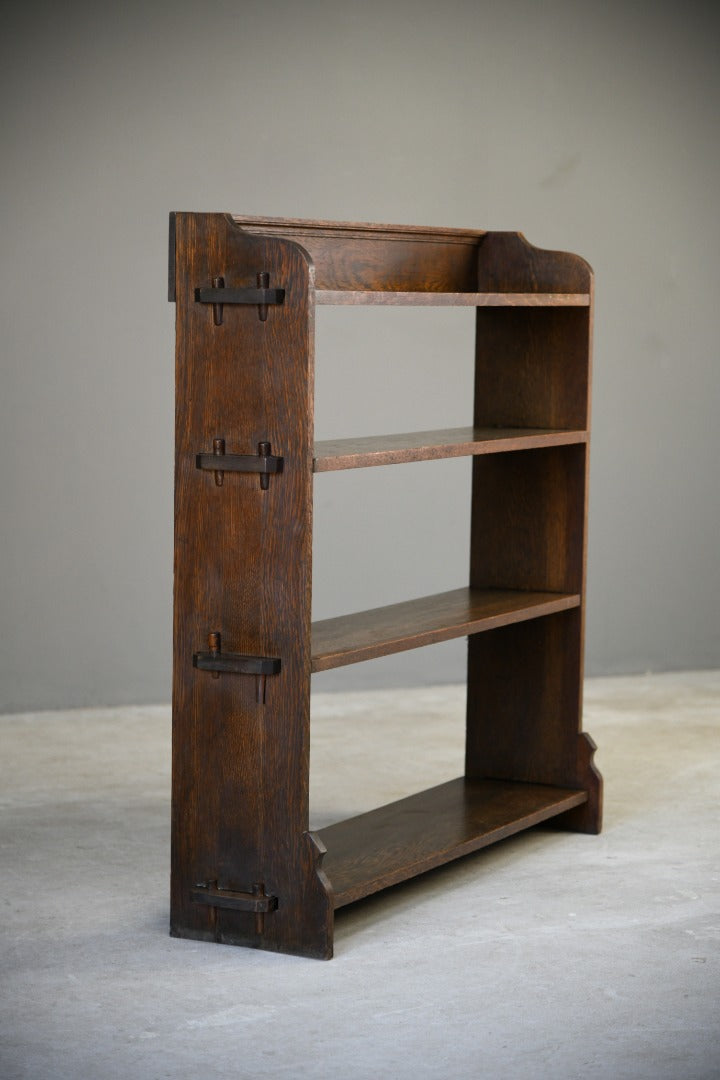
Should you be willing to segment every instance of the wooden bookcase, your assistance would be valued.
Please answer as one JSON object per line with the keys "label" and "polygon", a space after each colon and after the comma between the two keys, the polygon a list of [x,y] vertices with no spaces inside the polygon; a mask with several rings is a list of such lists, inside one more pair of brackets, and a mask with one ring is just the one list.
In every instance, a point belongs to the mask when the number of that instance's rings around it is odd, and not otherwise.
{"label": "wooden bookcase", "polygon": [[[548,819],[567,829],[597,833],[601,824],[601,780],[592,762],[594,745],[581,728],[592,272],[579,256],[535,249],[518,233],[401,227],[179,213],[171,215],[169,290],[177,309],[171,934],[323,958],[332,956],[334,910]],[[461,636],[469,637],[465,776],[314,833],[309,830],[309,710],[312,673]],[[312,505],[314,473],[463,455],[473,456],[471,548],[469,583],[450,592],[311,624]],[[317,304],[436,304],[477,308],[474,427],[313,442],[314,311]]]}

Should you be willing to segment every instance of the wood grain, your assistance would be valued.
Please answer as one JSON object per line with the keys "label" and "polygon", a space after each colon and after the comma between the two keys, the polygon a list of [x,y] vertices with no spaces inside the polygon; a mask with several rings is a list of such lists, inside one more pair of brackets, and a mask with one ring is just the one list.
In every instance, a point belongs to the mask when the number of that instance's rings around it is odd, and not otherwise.
{"label": "wood grain", "polygon": [[584,532],[583,527],[586,445],[578,444],[521,451],[510,454],[479,455],[473,459],[473,500],[471,514],[471,585],[475,588],[511,588],[581,593],[583,577]]}
{"label": "wood grain", "polygon": [[462,588],[439,594],[317,622],[312,627],[312,672],[318,672],[504,626],[516,622],[537,618],[576,606],[580,603],[579,595],[509,590],[477,590]]}
{"label": "wood grain", "polygon": [[328,850],[323,867],[332,885],[336,909],[505,838],[580,805],[587,800],[586,792],[546,786],[460,778],[326,828],[317,834]]}
{"label": "wood grain", "polygon": [[320,441],[315,443],[315,454],[313,466],[315,473],[357,468],[532,449],[556,445],[570,445],[587,441],[587,432],[564,429],[474,427],[456,428]]}
{"label": "wood grain", "polygon": [[311,237],[320,235],[340,239],[346,243],[353,238],[362,239],[370,238],[379,242],[389,240],[412,241],[435,243],[439,241],[470,244],[475,247],[486,234],[484,230],[402,224],[386,224],[366,222],[338,222],[334,221],[277,217],[260,217],[234,214],[230,217],[243,231],[294,238]]}
{"label": "wood grain", "polygon": [[523,307],[587,307],[590,299],[588,293],[501,293],[420,291],[406,292],[399,291],[341,290],[317,289],[316,299],[317,305],[356,305],[417,306]]}
{"label": "wood grain", "polygon": [[[601,825],[602,784],[592,761],[592,748],[582,731],[582,695],[588,463],[587,444],[503,455],[477,456],[473,461],[470,583],[475,588],[508,587],[557,590],[581,594],[581,606],[542,620],[528,621],[469,639],[466,759],[466,775],[582,788],[589,794],[586,803],[559,818],[567,827],[595,833]],[[478,288],[588,292],[591,302],[589,308],[477,309],[474,425],[532,425],[589,429],[593,279],[587,263],[575,255],[538,250],[514,233],[487,234],[478,250]]]}
{"label": "wood grain", "polygon": [[[171,927],[176,935],[324,957],[332,952],[331,908],[305,835],[308,828],[310,649],[310,581],[312,548],[313,314],[310,266],[302,250],[286,240],[241,234],[224,215],[176,214],[175,225],[177,330],[172,865]],[[284,469],[264,491],[254,474],[227,473],[218,487],[212,473],[196,469],[196,456],[219,440],[248,453],[267,440],[283,459]],[[261,320],[257,306],[225,306],[222,325],[214,325],[212,306],[196,302],[194,291],[221,275],[230,288],[255,284],[258,273],[269,273],[270,286],[286,289],[285,301]],[[211,673],[193,667],[193,654],[204,648],[210,631],[220,632],[225,651],[281,658],[280,674],[267,676],[264,705],[253,676]],[[194,903],[190,889],[199,882],[213,882],[224,891],[249,892],[257,882],[282,901],[258,934],[252,914]]]}

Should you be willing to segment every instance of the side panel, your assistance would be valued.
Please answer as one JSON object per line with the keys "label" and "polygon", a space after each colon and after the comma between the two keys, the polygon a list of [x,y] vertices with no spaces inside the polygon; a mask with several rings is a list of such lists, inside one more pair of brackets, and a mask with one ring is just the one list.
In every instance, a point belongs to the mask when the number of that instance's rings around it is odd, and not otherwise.
{"label": "side panel", "polygon": [[[175,935],[324,957],[332,952],[332,906],[320,868],[322,855],[307,834],[308,818],[313,401],[314,284],[312,264],[301,247],[281,239],[246,235],[224,215],[176,214],[175,219],[175,294],[177,306],[173,750],[171,932]],[[220,485],[214,472],[196,468],[196,455],[213,451],[214,440],[224,440],[226,454],[255,454],[260,442],[270,442],[272,454],[283,457],[283,472],[268,477],[266,488],[257,473],[224,472]],[[255,676],[197,670],[192,655],[207,650],[210,633],[219,633],[222,652],[280,658],[281,670],[263,683]],[[194,290],[221,282],[227,289],[258,288],[258,273],[270,276],[262,284],[285,290],[284,302],[261,311],[258,305],[223,305],[222,312],[196,300]],[[194,902],[190,889],[201,884],[240,894],[259,890],[277,899],[277,909],[263,914]]]}
{"label": "side panel", "polygon": [[[585,444],[481,457],[474,459],[470,584],[477,588],[500,587],[581,593],[581,608],[475,636],[469,640],[466,770],[470,777],[515,780],[585,789],[589,802],[556,819],[559,825],[592,833],[600,830],[602,782],[591,760],[595,745],[581,730],[584,629],[588,457]],[[592,312],[591,308],[477,310],[476,369],[474,423],[480,425],[589,429]],[[480,243],[477,288],[511,292],[588,292],[592,296],[592,272],[579,256],[535,249],[519,234],[489,232]]]}

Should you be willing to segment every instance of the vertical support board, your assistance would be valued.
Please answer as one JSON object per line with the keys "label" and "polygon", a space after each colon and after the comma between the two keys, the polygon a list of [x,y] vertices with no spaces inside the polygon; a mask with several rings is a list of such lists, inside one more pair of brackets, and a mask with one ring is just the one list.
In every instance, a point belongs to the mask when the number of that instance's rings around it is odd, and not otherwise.
{"label": "vertical support board", "polygon": [[[308,831],[313,414],[314,282],[312,262],[299,245],[282,239],[246,234],[224,214],[174,214],[176,329],[176,417],[171,934],[319,957],[332,955],[332,903],[321,867],[322,853]],[[267,677],[264,704],[254,676],[207,672],[193,667],[193,653],[205,650],[210,632],[220,632],[225,651],[281,658],[281,672]],[[264,490],[256,474],[226,473],[220,487],[211,471],[196,468],[196,455],[211,452],[216,439],[223,439],[228,454],[253,454],[262,441],[284,460],[283,469]],[[256,288],[259,274],[267,274],[270,288],[285,289],[284,300],[261,313],[255,304],[226,304],[217,326],[212,304],[198,303],[195,292],[221,278],[226,289]],[[190,890],[206,882],[229,892],[247,893],[260,885],[278,907],[259,920],[252,913],[194,902]]]}
{"label": "vertical support board", "polygon": [[[503,587],[580,593],[581,608],[471,637],[469,641],[466,770],[469,777],[513,780],[586,789],[588,802],[556,819],[559,825],[592,833],[600,830],[602,781],[592,762],[594,743],[581,731],[586,553],[588,456],[585,444],[475,458],[473,462],[470,585],[477,588]],[[578,256],[533,248],[519,233],[488,233],[481,241],[478,257],[478,289],[509,292],[578,292],[591,294],[590,309],[477,309],[474,425],[589,429],[593,279],[589,266]]]}

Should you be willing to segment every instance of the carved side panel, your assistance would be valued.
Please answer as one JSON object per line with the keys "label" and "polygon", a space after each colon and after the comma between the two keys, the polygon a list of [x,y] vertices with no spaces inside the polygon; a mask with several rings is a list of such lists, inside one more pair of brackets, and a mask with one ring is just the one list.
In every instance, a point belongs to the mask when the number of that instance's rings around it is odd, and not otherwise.
{"label": "carved side panel", "polygon": [[[469,646],[466,768],[468,775],[551,784],[587,790],[589,802],[556,820],[560,825],[585,831],[600,830],[602,782],[592,763],[591,742],[581,731],[584,633],[588,456],[586,444],[476,458],[473,463],[473,499],[470,578],[472,586],[551,590],[581,595],[580,608],[470,638]],[[474,424],[589,430],[593,280],[589,265],[576,255],[533,248],[519,233],[488,233],[481,239],[478,256],[478,289],[490,291],[588,293],[590,307],[479,309],[477,313],[475,403]]]}
{"label": "carved side panel", "polygon": [[[304,836],[308,823],[311,554],[312,530],[313,268],[301,247],[280,239],[246,235],[224,215],[177,214],[175,218],[175,292],[177,313],[172,865],[171,926],[172,934],[315,956],[332,954],[332,909],[322,878],[316,873],[321,857]],[[193,656],[219,644],[207,636],[220,633],[221,652],[280,659],[280,672],[263,676],[204,670],[193,664]],[[219,481],[215,471],[197,468],[197,457],[222,447],[227,455],[252,455],[262,450],[283,458],[282,470],[269,476],[227,470]],[[194,902],[190,889],[205,882],[220,890],[277,897],[277,908],[259,918],[252,912]],[[196,300],[197,288],[265,288],[285,290],[282,304],[224,304],[221,308]]]}

